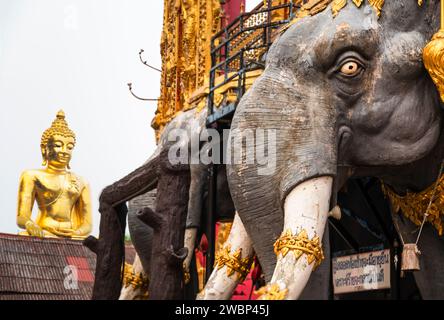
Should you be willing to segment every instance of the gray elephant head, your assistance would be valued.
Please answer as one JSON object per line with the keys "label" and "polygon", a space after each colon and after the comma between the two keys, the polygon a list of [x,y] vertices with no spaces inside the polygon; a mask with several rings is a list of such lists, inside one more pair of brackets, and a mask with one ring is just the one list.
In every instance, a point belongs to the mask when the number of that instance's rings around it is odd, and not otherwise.
{"label": "gray elephant head", "polygon": [[[349,176],[363,174],[383,177],[403,175],[403,184],[420,188],[431,181],[415,181],[411,173],[414,166],[432,155],[440,141],[442,111],[437,91],[423,64],[421,51],[439,27],[439,1],[427,1],[421,6],[414,0],[386,1],[378,18],[375,8],[366,2],[358,8],[351,1],[333,18],[330,4],[322,13],[300,19],[276,40],[269,51],[265,70],[243,98],[237,109],[232,122],[232,140],[241,137],[245,132],[260,129],[276,132],[276,169],[263,175],[257,162],[246,161],[257,149],[273,142],[266,139],[253,147],[243,144],[241,161],[228,166],[228,174],[230,187],[235,205],[250,236],[268,281],[274,273],[272,282],[283,282],[287,288],[292,288],[291,281],[302,281],[302,289],[308,279],[298,279],[299,275],[287,276],[277,269],[273,245],[294,215],[299,215],[300,232],[306,220],[317,219],[328,212],[329,199]],[[288,204],[295,212],[286,212],[290,194],[298,191],[311,205],[315,213],[298,212],[298,208]],[[328,193],[306,184],[317,178],[326,178]],[[309,234],[322,236],[322,232],[307,230]],[[316,194],[312,198],[305,193],[309,189]],[[297,267],[305,270],[307,265]]]}

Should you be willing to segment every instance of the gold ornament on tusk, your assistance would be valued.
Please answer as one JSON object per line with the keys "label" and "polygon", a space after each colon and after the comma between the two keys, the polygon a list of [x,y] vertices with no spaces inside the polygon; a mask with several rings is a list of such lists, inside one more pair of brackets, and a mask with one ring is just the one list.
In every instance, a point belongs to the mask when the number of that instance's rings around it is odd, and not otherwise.
{"label": "gold ornament on tusk", "polygon": [[382,8],[384,4],[385,0],[368,0],[369,4],[374,8],[378,17],[379,18],[381,14]]}
{"label": "gold ornament on tusk", "polygon": [[347,2],[347,0],[333,0],[331,7],[332,13],[334,18],[335,17],[336,17],[339,12],[346,6]]}
{"label": "gold ornament on tusk", "polygon": [[190,282],[191,278],[190,272],[186,267],[185,261],[182,266],[183,268],[183,276],[184,284],[188,284]]}
{"label": "gold ornament on tusk", "polygon": [[261,288],[254,293],[258,294],[260,296],[257,300],[284,300],[288,292],[288,289],[281,290],[278,284],[274,283],[275,284],[269,284]]}
{"label": "gold ornament on tusk", "polygon": [[242,248],[237,249],[234,253],[231,253],[231,245],[228,244],[216,254],[215,262],[215,266],[219,270],[226,265],[227,269],[227,276],[231,276],[235,273],[237,274],[237,278],[239,281],[243,281],[249,273],[253,261],[252,257],[242,258]]}
{"label": "gold ornament on tusk", "polygon": [[140,297],[142,299],[146,299],[148,296],[149,280],[148,276],[147,276],[142,273],[137,273],[133,270],[133,266],[125,262],[124,270],[123,275],[123,284],[126,289],[130,285],[134,290],[139,289],[141,290],[142,294]]}
{"label": "gold ornament on tusk", "polygon": [[359,8],[363,2],[363,0],[352,0],[355,5]]}
{"label": "gold ornament on tusk", "polygon": [[320,239],[317,235],[310,240],[309,241],[307,233],[304,229],[296,236],[292,234],[291,230],[287,230],[274,244],[274,251],[277,256],[281,253],[284,258],[290,250],[295,256],[297,260],[304,254],[306,254],[308,263],[311,264],[316,260],[315,268],[320,265],[324,257],[323,251],[321,245]]}

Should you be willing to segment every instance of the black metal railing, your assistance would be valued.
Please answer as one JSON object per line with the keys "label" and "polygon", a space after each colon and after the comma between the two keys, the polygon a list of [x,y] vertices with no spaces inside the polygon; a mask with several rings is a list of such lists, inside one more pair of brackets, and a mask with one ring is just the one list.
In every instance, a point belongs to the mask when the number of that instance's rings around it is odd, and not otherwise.
{"label": "black metal railing", "polygon": [[[245,91],[246,76],[248,72],[265,68],[265,55],[273,41],[273,34],[283,26],[288,23],[293,19],[295,11],[303,1],[299,0],[292,0],[280,5],[272,6],[272,1],[268,0],[266,4],[262,3],[250,12],[242,13],[233,21],[212,37],[211,44],[211,59],[212,65],[210,70],[209,85],[208,107],[209,115],[206,123],[210,125],[222,118],[233,113]],[[238,80],[236,91],[236,100],[235,102],[216,109],[215,102],[215,91],[228,83]]]}

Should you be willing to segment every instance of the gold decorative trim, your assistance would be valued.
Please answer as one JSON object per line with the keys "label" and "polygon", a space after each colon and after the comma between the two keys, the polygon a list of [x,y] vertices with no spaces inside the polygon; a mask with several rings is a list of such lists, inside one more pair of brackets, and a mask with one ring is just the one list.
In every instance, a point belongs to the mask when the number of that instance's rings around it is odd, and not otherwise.
{"label": "gold decorative trim", "polygon": [[347,2],[347,0],[333,0],[331,7],[332,13],[334,18],[335,17],[336,17],[339,12],[346,6]]}
{"label": "gold decorative trim", "polygon": [[260,300],[284,300],[288,292],[288,289],[281,290],[278,284],[274,283],[275,284],[269,284],[263,287],[256,291],[256,295],[257,294],[261,296],[257,299]]}
{"label": "gold decorative trim", "polygon": [[355,5],[359,8],[363,2],[363,0],[352,0]]}
{"label": "gold decorative trim", "polygon": [[444,29],[440,29],[432,38],[430,42],[427,44],[423,50],[423,59],[425,67],[429,73],[439,92],[441,100],[444,102],[444,54],[443,56],[444,48]]}
{"label": "gold decorative trim", "polygon": [[183,276],[184,284],[188,284],[190,281],[191,280],[191,276],[190,272],[186,267],[185,262],[184,261],[182,268],[183,266]]}
{"label": "gold decorative trim", "polygon": [[382,8],[384,4],[385,0],[368,0],[369,4],[374,8],[379,19],[382,9]]}
{"label": "gold decorative trim", "polygon": [[144,292],[144,296],[148,296],[149,279],[148,276],[144,275],[141,272],[136,274],[133,269],[133,266],[125,262],[123,278],[123,284],[126,289],[128,286],[132,286],[133,289],[139,289]]}
{"label": "gold decorative trim", "polygon": [[164,0],[163,26],[160,43],[160,50],[162,59],[160,96],[155,116],[151,123],[156,132],[157,141],[163,129],[181,111],[185,111],[194,108],[202,103],[189,104],[189,100],[194,91],[205,86],[205,82],[208,82],[209,72],[211,65],[211,37],[221,28],[221,19],[224,17],[220,0]]}
{"label": "gold decorative trim", "polygon": [[[285,30],[300,19],[307,16],[313,16],[325,10],[327,6],[331,4],[331,9],[333,17],[336,17],[343,8],[347,5],[348,1],[346,0],[313,0],[302,4],[301,9],[296,13],[296,17],[286,26],[282,28]],[[379,19],[385,0],[366,0],[374,9]],[[364,0],[352,0],[353,4],[359,9],[364,2]],[[418,0],[418,5],[421,6],[423,0]]]}
{"label": "gold decorative trim", "polygon": [[227,244],[224,248],[217,253],[215,260],[215,266],[219,270],[226,265],[227,269],[227,276],[231,276],[236,272],[239,281],[243,281],[249,273],[253,261],[252,257],[247,257],[242,259],[242,248],[237,249],[234,253],[231,253],[231,245]]}
{"label": "gold decorative trim", "polygon": [[302,254],[306,254],[308,263],[311,264],[316,260],[315,268],[320,265],[324,257],[323,251],[321,245],[320,240],[318,236],[312,237],[314,238],[309,241],[307,233],[304,229],[296,236],[292,234],[291,230],[287,230],[274,244],[274,251],[277,256],[281,253],[284,258],[290,250],[298,260],[302,255]]}
{"label": "gold decorative trim", "polygon": [[[418,193],[408,192],[403,197],[397,194],[388,186],[381,181],[382,189],[385,196],[388,197],[391,203],[394,213],[397,213],[401,210],[405,217],[406,217],[416,225],[420,227],[431,198],[433,194],[433,190],[436,184],[434,183],[426,189]],[[440,177],[436,187],[435,195],[432,201],[426,220],[432,224],[437,230],[440,236],[443,234],[443,225],[442,218],[444,215],[444,174],[440,176]]]}
{"label": "gold decorative trim", "polygon": [[215,247],[215,251],[216,253],[224,249],[224,245],[228,239],[232,226],[233,222],[231,221],[229,222],[219,222],[219,227],[216,239]]}

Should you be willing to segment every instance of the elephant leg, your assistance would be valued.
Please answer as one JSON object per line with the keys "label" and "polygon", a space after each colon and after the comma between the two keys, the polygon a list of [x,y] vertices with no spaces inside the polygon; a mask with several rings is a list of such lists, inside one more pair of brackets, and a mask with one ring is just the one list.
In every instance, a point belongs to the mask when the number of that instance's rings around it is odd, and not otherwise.
{"label": "elephant leg", "polygon": [[236,213],[231,231],[227,241],[221,253],[216,258],[216,266],[211,275],[203,291],[197,296],[198,300],[224,300],[229,299],[232,295],[234,290],[239,283],[243,281],[250,269],[254,253],[252,243],[238,214]]}
{"label": "elephant leg", "polygon": [[294,188],[287,197],[284,206],[285,215],[283,233],[275,244],[275,252],[277,256],[276,267],[270,284],[260,290],[262,294],[260,298],[265,300],[276,299],[280,300],[284,299],[291,300],[299,298],[307,283],[313,270],[325,259],[322,248],[322,242],[327,220],[329,213],[329,200],[331,195],[332,183],[332,177],[319,177],[305,182]]}
{"label": "elephant leg", "polygon": [[197,164],[199,165],[190,165],[190,169],[191,181],[190,185],[188,207],[184,240],[184,246],[189,250],[183,266],[184,272],[189,274],[189,270],[195,247],[197,232],[201,225],[202,207],[204,188],[207,181],[208,173],[208,165]]}

